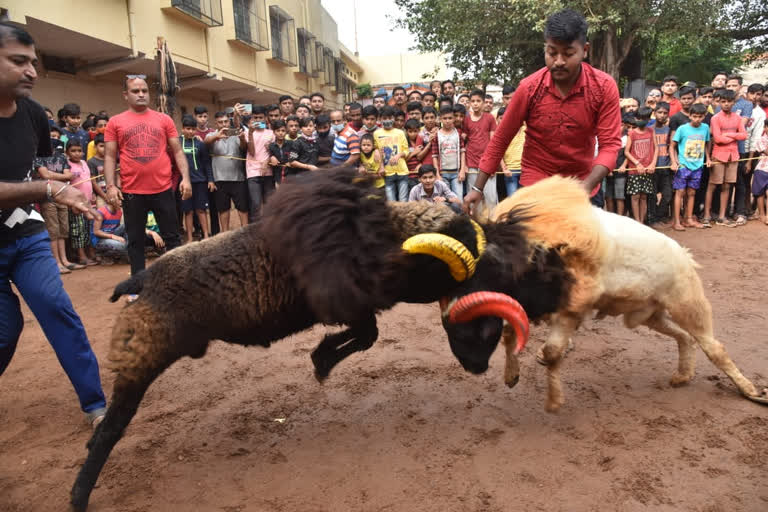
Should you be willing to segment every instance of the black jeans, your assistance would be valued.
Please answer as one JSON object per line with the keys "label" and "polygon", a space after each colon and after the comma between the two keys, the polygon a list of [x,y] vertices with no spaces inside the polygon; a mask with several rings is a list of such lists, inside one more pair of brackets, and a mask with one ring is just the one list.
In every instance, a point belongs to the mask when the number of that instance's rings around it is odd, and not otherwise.
{"label": "black jeans", "polygon": [[[670,218],[669,212],[670,208],[670,202],[672,198],[672,178],[669,169],[660,169],[655,171],[653,176],[654,182],[654,194],[648,196],[648,220],[649,224],[666,220]],[[656,193],[661,192],[661,200],[657,206]]]}
{"label": "black jeans", "polygon": [[[746,216],[748,208],[746,203],[751,201],[751,174],[746,172],[751,161],[740,161],[738,164],[737,181],[734,188],[734,214]],[[740,159],[744,159],[748,157],[750,153],[740,153]]]}
{"label": "black jeans", "polygon": [[149,211],[153,212],[163,239],[168,250],[174,249],[180,245],[180,237],[178,227],[178,218],[176,212],[176,202],[173,189],[169,189],[163,192],[155,194],[136,194],[124,193],[123,208],[127,239],[127,248],[131,269],[132,276],[145,268],[144,242],[147,219],[147,215]]}

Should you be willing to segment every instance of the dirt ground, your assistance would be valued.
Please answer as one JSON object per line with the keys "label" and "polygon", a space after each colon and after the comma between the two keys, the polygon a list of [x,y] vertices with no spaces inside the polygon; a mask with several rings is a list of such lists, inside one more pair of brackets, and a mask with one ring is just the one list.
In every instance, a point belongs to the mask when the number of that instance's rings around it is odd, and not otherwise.
{"label": "dirt ground", "polygon": [[[698,375],[689,386],[673,390],[667,382],[676,365],[676,344],[644,328],[629,332],[614,319],[590,323],[581,330],[562,372],[567,403],[557,415],[544,412],[545,372],[532,357],[547,330],[536,328],[522,361],[521,382],[511,391],[502,384],[502,353],[498,350],[485,376],[465,374],[451,354],[434,305],[401,305],[381,316],[379,342],[369,351],[346,360],[322,386],[313,379],[309,353],[326,329],[320,327],[277,343],[271,349],[238,347],[214,341],[205,359],[179,361],[151,386],[135,419],[109,459],[91,499],[91,511],[443,511],[768,511],[768,408],[740,398],[734,386],[698,352]],[[25,309],[25,328],[14,361],[0,380],[0,512],[66,510],[69,490],[85,454],[85,444],[90,435],[72,389],[33,316]],[[746,376],[760,385],[768,384],[768,325],[765,298],[768,227],[755,222],[734,231],[723,228],[674,234],[696,257],[715,312],[716,333]],[[83,319],[99,361],[105,361],[113,321],[122,305],[106,302],[113,286],[128,275],[127,266],[95,267],[64,276],[65,285]],[[112,374],[102,367],[105,391],[111,392]]]}

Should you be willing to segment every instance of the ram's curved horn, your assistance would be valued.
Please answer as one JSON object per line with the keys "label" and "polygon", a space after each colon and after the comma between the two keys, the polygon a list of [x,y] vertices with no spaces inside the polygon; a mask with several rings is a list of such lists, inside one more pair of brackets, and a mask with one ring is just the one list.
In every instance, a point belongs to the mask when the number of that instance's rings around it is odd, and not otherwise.
{"label": "ram's curved horn", "polygon": [[432,233],[426,233],[412,236],[403,243],[402,248],[409,253],[427,254],[439,259],[448,265],[451,275],[458,282],[462,282],[473,275],[477,262],[468,249],[459,241],[444,234]]}
{"label": "ram's curved horn", "polygon": [[505,294],[493,292],[476,292],[461,297],[451,306],[448,316],[448,321],[452,323],[464,323],[485,316],[492,316],[504,318],[514,330],[516,337],[516,344],[514,354],[520,353],[526,345],[529,335],[529,322],[526,312],[516,300]]}
{"label": "ram's curved horn", "polygon": [[483,230],[481,226],[474,220],[470,219],[471,223],[475,230],[476,234],[476,241],[478,256],[477,260],[482,256],[485,251],[487,243],[486,242],[486,238]]}

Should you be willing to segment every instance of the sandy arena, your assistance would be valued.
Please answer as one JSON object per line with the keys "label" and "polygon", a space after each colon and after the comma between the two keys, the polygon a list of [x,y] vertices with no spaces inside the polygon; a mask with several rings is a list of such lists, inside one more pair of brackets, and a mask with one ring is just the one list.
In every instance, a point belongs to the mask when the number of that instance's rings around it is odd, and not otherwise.
{"label": "sandy arena", "polygon": [[[629,332],[616,319],[588,323],[580,332],[562,370],[566,402],[558,415],[545,413],[545,371],[533,357],[547,330],[537,327],[521,360],[521,382],[511,391],[502,384],[503,350],[498,350],[486,375],[465,374],[450,352],[435,306],[401,305],[379,317],[380,337],[373,349],[343,361],[323,386],[313,379],[309,353],[326,330],[321,327],[281,341],[268,350],[214,342],[203,360],[182,359],[151,386],[136,417],[112,454],[91,497],[89,511],[214,511],[231,512],[444,511],[764,511],[768,508],[768,408],[743,399],[729,380],[698,351],[697,377],[688,386],[673,390],[667,383],[677,364],[676,343],[644,328]],[[91,431],[78,408],[76,397],[35,319],[25,307],[25,328],[14,360],[0,380],[0,512],[67,510],[70,487],[84,458]],[[693,251],[715,312],[715,332],[744,374],[759,386],[768,384],[768,316],[765,301],[768,226],[753,222],[741,229],[690,230],[673,235]],[[112,375],[105,366],[112,324],[122,305],[106,302],[115,284],[128,276],[127,265],[82,270],[62,277],[100,360],[105,391],[111,395]]]}

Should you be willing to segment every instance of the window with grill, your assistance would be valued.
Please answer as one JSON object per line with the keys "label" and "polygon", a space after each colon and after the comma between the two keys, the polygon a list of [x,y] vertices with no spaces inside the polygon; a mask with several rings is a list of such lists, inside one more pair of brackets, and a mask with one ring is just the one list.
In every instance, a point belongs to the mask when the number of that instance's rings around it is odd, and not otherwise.
{"label": "window with grill", "polygon": [[333,70],[334,64],[332,52],[329,48],[324,48],[324,64],[323,68],[324,82],[325,85],[329,85],[333,83]]}
{"label": "window with grill", "polygon": [[299,71],[308,75],[317,76],[315,72],[316,64],[315,52],[316,50],[315,37],[303,28],[299,28],[297,32],[298,38],[298,51]]}
{"label": "window with grill", "polygon": [[315,51],[313,65],[313,72],[312,76],[317,77],[324,71],[324,47],[321,42],[315,42]]}
{"label": "window with grill", "polygon": [[221,0],[172,0],[171,6],[209,26],[220,26],[223,24]]}
{"label": "window with grill", "polygon": [[337,91],[341,91],[342,86],[341,86],[343,75],[343,67],[344,67],[342,62],[340,58],[335,58],[333,63],[334,69],[334,77],[333,86]]}
{"label": "window with grill", "polygon": [[235,33],[236,39],[258,50],[265,50],[269,49],[269,45],[266,16],[265,0],[233,0],[233,4],[235,27]]}
{"label": "window with grill", "polygon": [[275,5],[271,5],[269,9],[272,50],[272,58],[289,66],[294,66],[297,64],[296,51],[296,32],[294,20],[290,15]]}

